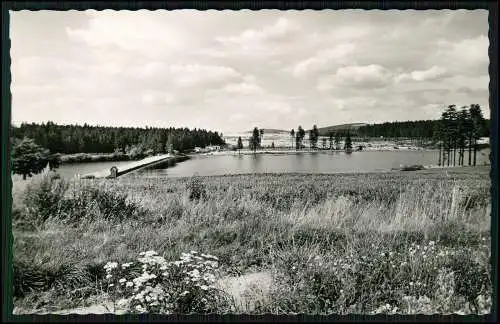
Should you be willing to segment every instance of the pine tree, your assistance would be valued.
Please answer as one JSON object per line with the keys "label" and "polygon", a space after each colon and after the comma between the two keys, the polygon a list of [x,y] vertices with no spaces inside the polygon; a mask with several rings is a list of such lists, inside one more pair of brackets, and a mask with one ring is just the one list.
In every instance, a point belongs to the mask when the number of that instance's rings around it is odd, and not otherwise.
{"label": "pine tree", "polygon": [[238,137],[237,146],[238,151],[241,151],[239,150],[243,149],[243,145],[241,137]]}
{"label": "pine tree", "polygon": [[348,131],[346,136],[344,148],[348,153],[352,151],[352,140],[350,134],[350,132]]}

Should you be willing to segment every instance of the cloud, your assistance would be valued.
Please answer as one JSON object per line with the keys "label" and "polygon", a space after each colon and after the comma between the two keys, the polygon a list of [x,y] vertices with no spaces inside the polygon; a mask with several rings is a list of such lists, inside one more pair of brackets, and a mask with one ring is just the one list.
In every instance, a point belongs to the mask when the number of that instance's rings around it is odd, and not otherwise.
{"label": "cloud", "polygon": [[484,10],[394,11],[371,11],[353,10],[331,11],[206,11],[186,10],[164,11],[12,12],[11,36],[13,121],[55,121],[142,126],[146,125],[199,127],[224,131],[237,131],[255,126],[289,129],[300,124],[304,127],[359,122],[436,118],[440,117],[439,107],[450,104],[464,105],[478,102],[484,109],[485,117],[489,117],[488,34],[488,12]]}
{"label": "cloud", "polygon": [[349,61],[349,54],[353,52],[355,47],[354,43],[347,43],[339,45],[332,49],[328,49],[320,51],[313,56],[297,63],[293,68],[292,72],[295,77],[300,77],[325,68],[344,63]]}
{"label": "cloud", "polygon": [[[84,28],[75,28],[67,27],[66,32],[70,40],[77,42],[82,42],[90,46],[99,48],[104,46],[113,45],[126,50],[148,53],[145,49],[149,48],[154,44],[154,51],[148,52],[166,52],[170,50],[182,50],[185,45],[185,39],[183,35],[174,30],[169,29],[158,19],[158,15],[152,19],[151,15],[143,11],[117,11],[105,10],[100,12],[93,11],[89,11],[90,18],[88,27]],[[165,13],[160,11],[160,15],[165,15]]]}
{"label": "cloud", "polygon": [[175,98],[172,93],[165,92],[161,92],[157,91],[155,92],[147,92],[142,94],[141,99],[142,103],[146,105],[156,106],[157,105],[163,105],[168,104],[174,102]]}
{"label": "cloud", "polygon": [[489,61],[488,54],[489,41],[487,35],[477,35],[479,36],[454,41],[450,41],[445,39],[441,39],[436,42],[436,50],[430,53],[428,60],[431,61],[438,62],[443,66],[448,67],[448,70],[453,73],[474,76],[488,73],[488,67]]}
{"label": "cloud", "polygon": [[220,58],[235,57],[241,56],[248,57],[267,57],[285,55],[294,50],[297,40],[296,36],[300,36],[302,29],[301,25],[292,19],[283,17],[279,17],[271,24],[258,28],[248,28],[235,35],[221,36],[214,37],[215,42],[214,47],[204,49],[203,53],[209,56]]}
{"label": "cloud", "polygon": [[396,82],[399,82],[407,80],[421,81],[425,81],[434,80],[442,77],[446,75],[447,74],[447,70],[445,68],[441,68],[436,66],[434,66],[430,68],[430,69],[418,71],[412,71],[412,72],[408,74],[404,73],[399,75],[395,77]]}
{"label": "cloud", "polygon": [[292,112],[293,110],[292,106],[289,103],[277,101],[263,101],[265,102],[260,102],[256,105],[262,109],[272,112],[282,114],[288,114]]}
{"label": "cloud", "polygon": [[237,114],[232,114],[229,118],[230,121],[239,121],[243,120],[249,116],[247,114],[239,113],[235,113]]}
{"label": "cloud", "polygon": [[289,19],[281,17],[280,16],[273,25],[264,27],[258,30],[252,29],[248,29],[236,36],[222,37],[216,37],[217,41],[225,45],[236,45],[244,48],[257,45],[269,41],[279,41],[288,40],[300,27]]}
{"label": "cloud", "polygon": [[327,91],[339,87],[371,88],[377,88],[386,86],[391,82],[392,74],[389,70],[379,65],[371,64],[373,65],[361,66],[351,66],[339,68],[333,76],[324,77],[320,79],[317,87],[321,91]]}
{"label": "cloud", "polygon": [[169,71],[172,75],[174,79],[173,82],[179,86],[186,87],[204,83],[204,84],[211,83],[221,82],[241,77],[241,74],[229,67],[216,65],[187,64],[189,65],[173,65],[169,67]]}
{"label": "cloud", "polygon": [[264,89],[254,84],[251,84],[244,82],[236,84],[234,83],[226,85],[223,90],[229,93],[240,94],[257,94],[264,93]]}

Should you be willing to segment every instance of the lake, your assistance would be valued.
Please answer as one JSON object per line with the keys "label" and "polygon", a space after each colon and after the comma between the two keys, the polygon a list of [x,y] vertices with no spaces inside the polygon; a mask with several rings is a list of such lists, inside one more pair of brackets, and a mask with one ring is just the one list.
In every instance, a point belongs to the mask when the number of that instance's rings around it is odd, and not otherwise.
{"label": "lake", "polygon": [[[402,165],[420,164],[426,166],[437,165],[438,151],[423,151],[403,150],[401,151],[366,151],[349,154],[342,152],[327,152],[288,154],[225,155],[195,156],[170,168],[151,170],[139,170],[123,176],[133,175],[137,176],[188,177],[197,174],[201,176],[209,176],[229,174],[260,173],[338,173],[361,172],[389,171]],[[131,162],[126,161],[121,162],[100,162],[71,164],[61,165],[58,171],[63,177],[72,177],[77,173],[82,174],[110,169],[113,165],[118,167]],[[477,164],[481,165],[488,161],[489,150],[482,150],[477,153]],[[465,160],[467,164],[468,158],[466,153]]]}

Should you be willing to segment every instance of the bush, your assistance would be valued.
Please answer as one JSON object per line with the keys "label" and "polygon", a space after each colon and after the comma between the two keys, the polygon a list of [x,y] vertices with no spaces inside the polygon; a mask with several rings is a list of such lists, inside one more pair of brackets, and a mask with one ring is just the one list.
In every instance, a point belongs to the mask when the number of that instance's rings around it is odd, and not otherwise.
{"label": "bush", "polygon": [[61,208],[64,195],[68,187],[68,183],[66,181],[59,179],[58,175],[53,173],[48,173],[41,178],[34,181],[28,185],[25,197],[25,204],[27,207],[27,214],[28,220],[35,222],[37,224],[41,224],[49,218],[58,215]]}
{"label": "bush", "polygon": [[138,204],[128,201],[127,194],[116,192],[103,190],[98,188],[88,187],[84,187],[80,189],[74,190],[70,196],[62,201],[61,211],[59,214],[59,218],[67,220],[71,222],[77,222],[84,219],[93,220],[100,218],[111,220],[121,221],[125,219],[136,219],[145,214],[144,210]]}
{"label": "bush", "polygon": [[188,182],[186,188],[189,193],[189,199],[192,200],[196,200],[205,199],[207,196],[206,187],[201,178],[197,176],[193,176]]}
{"label": "bush", "polygon": [[128,201],[127,194],[123,193],[108,191],[102,189],[85,186],[80,188],[75,188],[67,195],[67,191],[69,184],[66,180],[57,178],[57,174],[47,174],[40,181],[36,181],[29,185],[27,191],[25,198],[25,203],[28,212],[24,214],[20,211],[16,212],[16,217],[20,218],[27,217],[27,220],[35,222],[37,224],[41,224],[50,218],[56,218],[73,222],[77,222],[84,219],[90,220],[98,218],[115,220],[134,219],[144,215],[144,211],[138,204]]}
{"label": "bush", "polygon": [[13,264],[13,273],[14,297],[21,297],[30,292],[38,292],[47,291],[52,289],[56,289],[60,291],[71,291],[80,288],[89,287],[92,283],[92,279],[88,271],[71,264],[62,264],[52,268],[34,264],[31,262],[20,260],[15,258]]}
{"label": "bush", "polygon": [[337,255],[306,255],[289,253],[282,259],[276,277],[278,287],[272,294],[272,303],[259,311],[265,311],[280,309],[286,313],[291,312],[323,314],[372,313],[402,313],[406,314],[455,312],[464,311],[471,313],[484,313],[489,311],[490,300],[484,296],[491,294],[491,283],[487,265],[474,261],[472,251],[466,252],[462,249],[453,249],[437,245],[433,240],[421,245],[413,243],[397,250],[387,246],[374,246]]}
{"label": "bush", "polygon": [[118,306],[127,312],[136,313],[157,313],[161,314],[184,313],[210,313],[217,312],[221,313],[231,311],[234,307],[226,293],[214,287],[218,268],[218,262],[216,257],[195,252],[183,253],[179,261],[168,262],[154,251],[141,252],[137,263],[124,263],[120,265],[116,262],[108,262],[105,267],[109,290],[114,301]]}

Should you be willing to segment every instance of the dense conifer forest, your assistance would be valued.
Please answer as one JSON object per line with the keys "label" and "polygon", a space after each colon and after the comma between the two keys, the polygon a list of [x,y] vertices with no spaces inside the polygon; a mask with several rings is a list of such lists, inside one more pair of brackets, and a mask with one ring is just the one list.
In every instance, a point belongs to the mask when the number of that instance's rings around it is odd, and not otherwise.
{"label": "dense conifer forest", "polygon": [[12,126],[11,135],[14,144],[25,137],[33,139],[36,144],[48,149],[53,153],[71,154],[76,153],[109,153],[120,152],[135,155],[140,155],[146,153],[167,153],[170,148],[182,152],[188,151],[198,147],[204,147],[212,145],[223,145],[224,141],[221,134],[203,129],[173,128],[155,128],[109,127],[82,125],[58,125],[52,122],[42,123],[24,123],[17,127]]}
{"label": "dense conifer forest", "polygon": [[[356,130],[356,134],[361,137],[379,137],[381,136],[389,138],[424,138],[431,139],[437,136],[436,130],[442,122],[441,120],[420,120],[418,121],[390,122],[376,124],[372,124],[360,127]],[[480,137],[489,137],[490,121],[488,120],[484,120],[484,126],[481,130]]]}

